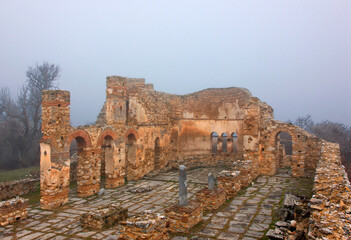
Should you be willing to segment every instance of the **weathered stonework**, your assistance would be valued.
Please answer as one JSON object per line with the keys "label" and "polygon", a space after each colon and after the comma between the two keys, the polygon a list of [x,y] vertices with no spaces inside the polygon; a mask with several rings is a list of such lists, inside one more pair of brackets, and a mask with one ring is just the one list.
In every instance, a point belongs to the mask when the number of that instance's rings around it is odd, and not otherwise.
{"label": "weathered stonework", "polygon": [[322,144],[321,157],[315,174],[313,192],[314,194],[310,201],[310,208],[312,209],[308,236],[312,239],[348,239],[351,235],[351,186],[344,168],[341,164],[339,144],[324,142]]}
{"label": "weathered stonework", "polygon": [[[109,76],[106,81],[106,100],[95,124],[77,127],[70,126],[70,95],[68,91],[54,90],[43,91],[42,104],[42,130],[43,136],[40,143],[41,151],[41,206],[45,209],[54,209],[68,202],[70,171],[70,144],[75,140],[78,146],[77,159],[77,171],[78,195],[83,197],[93,195],[99,191],[102,177],[106,177],[105,188],[113,188],[123,185],[125,180],[137,180],[147,174],[178,167],[183,164],[189,168],[201,166],[225,166],[241,172],[237,179],[219,179],[230,198],[242,187],[245,187],[260,174],[274,175],[280,167],[291,167],[293,176],[299,177],[307,175],[314,171],[320,158],[321,140],[296,126],[274,120],[272,107],[253,96],[248,90],[241,88],[209,89],[182,96],[155,91],[151,84],[146,84],[144,79],[127,78],[118,76]],[[281,132],[287,132],[292,138],[292,155],[285,154],[277,136]],[[234,166],[245,162],[246,169]]]}
{"label": "weathered stonework", "polygon": [[119,239],[128,240],[138,239],[153,240],[165,240],[169,239],[168,231],[167,226],[167,219],[163,216],[149,213],[145,213],[138,216],[133,217],[121,222],[122,228],[121,234]]}
{"label": "weathered stonework", "polygon": [[194,226],[202,220],[204,207],[201,203],[202,202],[194,201],[189,201],[187,206],[180,206],[177,204],[169,208],[165,209],[165,214],[168,219],[169,219],[170,223],[170,225],[169,230],[173,232],[187,232]]}
{"label": "weathered stonework", "polygon": [[28,200],[26,199],[21,198],[17,197],[6,201],[1,201],[0,204],[0,226],[4,226],[19,220],[25,219],[28,215],[27,206],[28,208]]}
{"label": "weathered stonework", "polygon": [[122,208],[119,206],[114,204],[110,204],[110,205],[103,207],[101,207],[97,210],[82,214],[80,221],[82,225],[84,228],[93,229],[101,229],[110,227],[117,224],[118,222],[123,221],[127,219],[128,211],[127,209]]}
{"label": "weathered stonework", "polygon": [[215,190],[209,190],[207,187],[201,190],[196,193],[196,199],[200,202],[201,202],[204,207],[204,210],[214,210],[220,207],[226,200],[226,192],[224,189],[218,188],[213,189]]}
{"label": "weathered stonework", "polygon": [[7,182],[0,183],[0,201],[5,200],[30,193],[38,190],[39,180],[40,179],[36,179],[28,178],[26,179],[18,180]]}

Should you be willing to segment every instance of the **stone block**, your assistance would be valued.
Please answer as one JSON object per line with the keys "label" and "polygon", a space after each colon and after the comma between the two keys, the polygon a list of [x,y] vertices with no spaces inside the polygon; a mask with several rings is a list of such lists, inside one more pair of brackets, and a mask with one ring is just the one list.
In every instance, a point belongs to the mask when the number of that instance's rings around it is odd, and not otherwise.
{"label": "stone block", "polygon": [[170,238],[167,231],[167,225],[168,225],[166,217],[158,214],[153,214],[145,212],[143,214],[135,216],[126,220],[121,222],[122,226],[122,230],[120,235],[120,239],[129,240],[135,239],[156,240],[166,240]]}
{"label": "stone block", "polygon": [[110,227],[116,224],[121,221],[126,220],[127,216],[128,209],[123,208],[115,204],[110,204],[110,205],[100,208],[99,209],[95,211],[91,211],[87,213],[82,214],[80,220],[81,223],[84,228],[93,229],[101,229]]}
{"label": "stone block", "polygon": [[212,191],[213,190],[209,190],[207,187],[201,190],[196,193],[196,199],[203,204],[204,208],[204,210],[212,210],[216,209],[222,205],[225,202],[226,198],[226,194],[225,189],[217,188],[216,188]]}
{"label": "stone block", "polygon": [[201,202],[195,201],[189,201],[187,206],[184,206],[174,205],[166,209],[165,210],[166,217],[169,219],[170,223],[170,231],[175,232],[188,232],[190,229],[201,221],[203,217],[203,212],[204,208]]}
{"label": "stone block", "polygon": [[25,219],[28,215],[27,206],[28,208],[28,199],[26,199],[17,197],[12,199],[5,201],[0,202],[0,226],[4,226],[16,221],[23,219]]}

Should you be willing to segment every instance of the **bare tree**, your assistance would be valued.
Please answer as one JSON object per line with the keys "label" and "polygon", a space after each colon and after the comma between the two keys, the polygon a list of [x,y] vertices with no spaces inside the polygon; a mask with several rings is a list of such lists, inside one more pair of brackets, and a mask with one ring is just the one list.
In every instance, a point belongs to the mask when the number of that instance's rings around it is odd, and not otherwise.
{"label": "bare tree", "polygon": [[[42,91],[46,89],[56,88],[57,80],[61,71],[60,67],[56,65],[45,62],[39,66],[38,64],[33,68],[30,66],[26,72],[27,79],[25,85],[22,86],[16,101],[11,98],[8,89],[4,88],[0,90],[0,109],[1,117],[0,121],[1,127],[0,143],[2,143],[0,148],[4,148],[4,146],[12,145],[12,149],[1,149],[0,156],[0,168],[3,163],[12,159],[10,165],[19,165],[23,167],[37,163],[39,158],[38,159],[39,149],[38,142],[41,136],[41,99]],[[10,158],[8,150],[13,150],[17,154],[13,154]],[[4,144],[5,142],[12,144]],[[8,153],[4,154],[5,150]],[[7,159],[4,158],[6,154]]]}
{"label": "bare tree", "polygon": [[298,126],[311,133],[313,130],[314,123],[311,117],[311,115],[305,115],[307,116],[302,116],[298,117],[294,123],[294,125]]}

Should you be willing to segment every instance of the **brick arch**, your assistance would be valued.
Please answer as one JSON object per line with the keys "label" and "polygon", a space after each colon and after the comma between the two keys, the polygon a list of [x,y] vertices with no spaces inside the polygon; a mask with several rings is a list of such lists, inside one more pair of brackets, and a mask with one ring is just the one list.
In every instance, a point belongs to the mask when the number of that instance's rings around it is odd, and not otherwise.
{"label": "brick arch", "polygon": [[128,139],[128,135],[133,134],[135,137],[137,141],[139,137],[139,136],[137,131],[135,129],[131,128],[127,130],[125,134],[125,139],[127,143]]}
{"label": "brick arch", "polygon": [[92,146],[91,139],[89,135],[86,131],[81,129],[76,129],[78,130],[75,130],[71,133],[69,135],[65,146],[69,148],[71,143],[74,139],[78,137],[82,137],[85,141],[86,143],[86,147],[88,148]]}
{"label": "brick arch", "polygon": [[289,129],[290,128],[284,127],[278,127],[280,128],[276,129],[270,133],[269,132],[270,137],[269,135],[269,141],[274,142],[275,142],[276,138],[277,135],[281,132],[287,132],[291,137],[293,142],[296,142],[298,138],[297,139],[296,133]]}
{"label": "brick arch", "polygon": [[102,146],[104,139],[107,136],[111,136],[113,140],[117,140],[118,138],[118,137],[117,133],[113,130],[109,128],[107,129],[106,129],[100,134],[98,139],[97,142],[97,146]]}

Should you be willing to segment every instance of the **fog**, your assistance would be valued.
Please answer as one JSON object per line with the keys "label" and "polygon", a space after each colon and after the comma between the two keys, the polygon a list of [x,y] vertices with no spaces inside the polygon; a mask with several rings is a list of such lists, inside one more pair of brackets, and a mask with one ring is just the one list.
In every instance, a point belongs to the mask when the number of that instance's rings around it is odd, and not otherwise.
{"label": "fog", "polygon": [[71,91],[71,119],[74,125],[81,125],[94,122],[105,100],[105,76],[114,75],[145,78],[147,83],[154,83],[155,90],[178,94],[185,94],[208,88],[237,86],[249,89],[253,94],[269,104],[275,109],[275,118],[283,121],[295,119],[299,116],[310,114],[315,122],[329,120],[351,125],[351,2],[347,0],[330,1],[318,0],[270,1],[151,1],[2,1],[0,11],[0,87],[9,87],[14,97],[25,80],[25,72],[29,66],[47,61],[61,66],[62,72],[59,81],[60,89]]}

